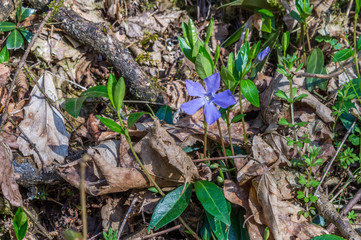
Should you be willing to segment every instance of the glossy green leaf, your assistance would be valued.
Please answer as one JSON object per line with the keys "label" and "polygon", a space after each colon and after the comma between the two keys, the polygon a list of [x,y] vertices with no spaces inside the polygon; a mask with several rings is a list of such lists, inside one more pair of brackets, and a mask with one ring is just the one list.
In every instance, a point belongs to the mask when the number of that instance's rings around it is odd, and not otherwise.
{"label": "glossy green leaf", "polygon": [[122,106],[126,88],[124,79],[122,76],[118,81],[113,90],[114,105],[115,105],[117,113],[118,112],[119,112]]}
{"label": "glossy green leaf", "polygon": [[159,109],[156,113],[156,118],[157,116],[159,120],[164,121],[168,124],[173,124],[173,115],[172,110],[169,106],[165,105],[164,105],[159,108]]}
{"label": "glossy green leaf", "polygon": [[[30,16],[36,12],[36,9],[29,8],[25,7],[21,7],[22,12],[21,15],[20,22],[22,21],[26,18]],[[16,21],[18,21],[19,17],[20,6],[19,6],[16,13]]]}
{"label": "glossy green leaf", "polygon": [[13,222],[14,230],[15,234],[17,239],[20,240],[24,239],[25,236],[27,231],[28,225],[28,218],[26,214],[23,211],[21,207],[19,207],[16,212],[14,216]]}
{"label": "glossy green leaf", "polygon": [[293,18],[298,22],[301,23],[302,21],[302,20],[299,14],[294,11],[291,11],[289,15]]}
{"label": "glossy green leaf", "polygon": [[244,76],[246,72],[246,67],[248,62],[249,50],[250,52],[249,43],[247,42],[245,42],[242,46],[237,54],[235,63],[236,67],[236,69],[238,72],[239,76],[243,74]]}
{"label": "glossy green leaf", "polygon": [[[311,55],[307,58],[307,64],[306,71],[307,73],[322,74],[325,72],[324,61],[324,56],[322,51],[318,48],[317,48],[312,51]],[[306,84],[308,91],[312,91],[315,87],[319,87],[321,89],[325,91],[327,87],[328,80],[326,79],[315,78],[307,77],[306,80]]]}
{"label": "glossy green leaf", "polygon": [[102,97],[109,98],[108,92],[107,90],[107,86],[99,85],[97,86],[92,87],[81,93],[81,96],[86,96],[87,98]]}
{"label": "glossy green leaf", "polygon": [[15,50],[20,48],[24,46],[24,41],[22,36],[19,31],[15,29],[15,30],[12,31],[6,41],[6,47],[9,49],[13,49]]}
{"label": "glossy green leaf", "polygon": [[203,240],[211,240],[212,235],[210,227],[208,222],[207,217],[204,217],[203,222],[203,224],[200,230],[200,236],[202,239]]}
{"label": "glossy green leaf", "polygon": [[114,92],[115,86],[117,83],[115,76],[111,73],[110,74],[108,78],[107,87],[107,92],[110,100],[113,107],[116,108],[115,104],[114,103],[113,90]]}
{"label": "glossy green leaf", "polygon": [[3,63],[8,61],[9,59],[9,52],[6,46],[4,46],[2,50],[0,52],[0,63]]}
{"label": "glossy green leaf", "polygon": [[259,41],[255,44],[253,44],[249,52],[249,60],[253,60],[257,55],[259,51],[261,43],[261,41]]}
{"label": "glossy green leaf", "polygon": [[240,121],[247,115],[245,114],[240,114],[236,116],[231,120],[231,123],[241,122]]}
{"label": "glossy green leaf", "polygon": [[208,223],[213,233],[216,237],[217,240],[228,240],[229,228],[228,226],[217,218],[207,212],[206,213]]}
{"label": "glossy green leaf", "polygon": [[148,227],[148,232],[154,228],[157,230],[175,219],[180,216],[187,207],[189,203],[192,191],[192,185],[187,183],[187,186],[182,185],[166,195],[158,204],[155,209]]}
{"label": "glossy green leaf", "polygon": [[0,32],[5,32],[13,30],[16,28],[16,24],[15,24],[11,22],[0,22]]}
{"label": "glossy green leaf", "polygon": [[246,79],[241,81],[241,91],[244,97],[253,105],[257,107],[261,106],[260,105],[259,101],[259,97],[258,90],[254,83],[250,80]]}
{"label": "glossy green leaf", "polygon": [[283,34],[282,39],[282,45],[283,55],[286,56],[286,53],[289,46],[290,39],[290,35],[289,31],[287,31]]}
{"label": "glossy green leaf", "polygon": [[324,234],[326,235],[321,235],[313,238],[310,240],[345,240],[344,238],[334,235],[328,234]]}
{"label": "glossy green leaf", "polygon": [[213,16],[209,22],[207,29],[205,41],[205,44],[208,45],[210,39],[213,31],[214,20]]}
{"label": "glossy green leaf", "polygon": [[28,43],[30,43],[31,40],[34,35],[34,34],[26,29],[19,29],[20,33],[21,33]]}
{"label": "glossy green leaf", "polygon": [[127,127],[129,128],[133,126],[144,114],[148,114],[145,112],[135,112],[137,113],[133,113],[129,114],[127,121]]}
{"label": "glossy green leaf", "polygon": [[193,21],[190,19],[189,18],[188,27],[188,34],[187,32],[188,40],[191,48],[192,46],[192,49],[198,39],[197,34],[196,28]]}
{"label": "glossy green leaf", "polygon": [[277,96],[285,100],[288,100],[288,97],[285,92],[281,90],[276,90],[278,91],[274,94]]}
{"label": "glossy green leaf", "polygon": [[195,58],[192,57],[192,49],[190,47],[182,37],[178,37],[178,39],[180,46],[181,50],[186,58],[188,58],[191,62],[195,63]]}
{"label": "glossy green leaf", "polygon": [[184,22],[182,22],[182,28],[184,39],[187,45],[190,46],[188,38],[188,25]]}
{"label": "glossy green leaf", "polygon": [[197,198],[201,203],[204,209],[210,214],[230,227],[230,218],[228,210],[227,204],[222,191],[215,183],[207,181],[202,180],[194,183]]}
{"label": "glossy green leaf", "polygon": [[86,96],[82,96],[78,98],[67,98],[64,103],[64,107],[65,111],[69,113],[72,116],[76,118],[79,116],[81,109],[82,106],[87,97]]}
{"label": "glossy green leaf", "polygon": [[272,6],[270,5],[268,0],[236,0],[222,5],[221,7],[232,6],[242,6],[243,8],[256,9],[267,9],[272,10]]}
{"label": "glossy green leaf", "polygon": [[124,131],[121,126],[111,119],[102,117],[100,115],[96,115],[97,118],[107,127],[111,130],[118,133],[123,134],[124,134]]}
{"label": "glossy green leaf", "polygon": [[236,31],[221,44],[224,48],[225,48],[236,42],[241,38],[245,25],[244,25]]}
{"label": "glossy green leaf", "polygon": [[202,44],[200,40],[196,40],[196,41],[192,49],[192,58],[196,58],[199,53],[200,49],[200,48]]}
{"label": "glossy green leaf", "polygon": [[231,73],[226,67],[222,66],[221,69],[220,75],[222,80],[226,87],[228,89],[232,92],[233,92],[235,87],[236,87],[237,83],[237,81],[236,81]]}
{"label": "glossy green leaf", "polygon": [[353,51],[350,49],[344,49],[342,50],[341,50],[335,53],[332,59],[333,62],[339,62],[344,61],[348,59],[353,55]]}
{"label": "glossy green leaf", "polygon": [[245,220],[244,218],[245,214],[245,210],[242,209],[237,207],[233,207],[231,210],[231,225],[229,229],[228,240],[250,240],[248,232],[246,227],[247,226],[243,227]]}
{"label": "glossy green leaf", "polygon": [[213,67],[212,65],[206,57],[201,54],[199,54],[196,59],[195,65],[196,69],[196,71],[201,79],[204,79],[212,75],[213,71]]}

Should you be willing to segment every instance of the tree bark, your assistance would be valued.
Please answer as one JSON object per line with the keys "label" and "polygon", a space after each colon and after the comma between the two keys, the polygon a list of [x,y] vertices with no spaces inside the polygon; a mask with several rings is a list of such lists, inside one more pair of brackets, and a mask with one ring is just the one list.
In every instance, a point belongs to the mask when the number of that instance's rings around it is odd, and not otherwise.
{"label": "tree bark", "polygon": [[[115,70],[123,76],[125,80],[130,93],[137,98],[142,100],[163,102],[163,97],[155,83],[150,80],[141,69],[139,65],[135,62],[131,54],[115,36],[115,35],[110,28],[110,24],[96,23],[91,22],[83,18],[70,8],[63,6],[53,15],[55,21],[61,22],[61,27],[65,32],[74,37],[84,44],[88,45],[92,47],[103,56],[107,58],[110,63],[114,66]],[[34,0],[30,2],[35,8],[40,9],[46,7],[48,2],[43,0]]]}
{"label": "tree bark", "polygon": [[6,21],[14,9],[16,4],[14,3],[17,1],[13,0],[0,0],[0,22],[5,21]]}

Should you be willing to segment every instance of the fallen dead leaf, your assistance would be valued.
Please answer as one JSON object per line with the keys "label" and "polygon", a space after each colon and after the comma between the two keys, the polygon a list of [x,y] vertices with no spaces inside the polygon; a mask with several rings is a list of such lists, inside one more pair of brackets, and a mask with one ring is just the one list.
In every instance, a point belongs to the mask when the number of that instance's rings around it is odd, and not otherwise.
{"label": "fallen dead leaf", "polygon": [[[17,141],[19,145],[19,149],[25,157],[26,156],[33,155],[36,162],[39,168],[45,167],[49,167],[55,160],[59,163],[63,163],[68,153],[68,147],[70,135],[67,132],[65,128],[64,120],[61,114],[47,102],[42,92],[41,92],[36,85],[31,92],[31,98],[29,104],[24,108],[25,112],[25,116],[23,121],[19,125],[26,136],[28,138],[34,143],[42,159],[42,161],[29,142],[21,134]],[[52,75],[45,73],[40,78],[38,82],[45,92],[51,99],[54,103],[58,104],[58,101]]]}
{"label": "fallen dead leaf", "polygon": [[7,82],[9,77],[10,77],[10,68],[6,66],[5,65],[0,63],[0,87],[4,86]]}
{"label": "fallen dead leaf", "polygon": [[14,206],[20,206],[23,204],[21,194],[20,194],[18,185],[15,180],[19,177],[14,173],[14,168],[12,164],[13,158],[12,152],[11,151],[9,147],[4,143],[2,138],[0,138],[0,167],[1,165],[0,172],[0,181],[1,189],[2,193],[9,202]]}

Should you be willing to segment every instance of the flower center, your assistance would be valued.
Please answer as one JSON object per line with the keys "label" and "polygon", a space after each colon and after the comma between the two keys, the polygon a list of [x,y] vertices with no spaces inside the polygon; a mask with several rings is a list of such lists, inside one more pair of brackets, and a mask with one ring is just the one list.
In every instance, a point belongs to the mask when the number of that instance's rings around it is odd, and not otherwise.
{"label": "flower center", "polygon": [[213,94],[211,93],[210,93],[205,96],[205,100],[208,102],[212,101],[214,98]]}

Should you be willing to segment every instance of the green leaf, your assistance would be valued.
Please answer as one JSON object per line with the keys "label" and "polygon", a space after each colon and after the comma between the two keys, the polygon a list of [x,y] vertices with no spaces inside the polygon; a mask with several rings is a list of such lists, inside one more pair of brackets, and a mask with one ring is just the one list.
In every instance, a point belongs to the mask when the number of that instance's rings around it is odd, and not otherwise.
{"label": "green leaf", "polygon": [[335,53],[332,59],[333,62],[339,62],[344,61],[348,59],[353,55],[353,51],[350,49],[344,49],[342,50],[341,50]]}
{"label": "green leaf", "polygon": [[299,14],[294,11],[291,11],[289,15],[293,18],[299,23],[303,22],[302,21],[302,20]]}
{"label": "green leaf", "polygon": [[206,34],[205,43],[207,46],[208,44],[210,39],[213,31],[214,20],[213,16],[209,22]]}
{"label": "green leaf", "polygon": [[97,118],[107,127],[111,130],[118,133],[123,134],[124,134],[124,131],[121,126],[111,119],[101,117],[100,115],[96,115]]}
{"label": "green leaf", "polygon": [[243,118],[247,115],[245,114],[240,114],[236,116],[231,120],[231,124],[232,123],[240,122],[242,119]]}
{"label": "green leaf", "polygon": [[116,108],[114,102],[113,92],[115,88],[115,86],[117,83],[115,76],[111,73],[110,74],[108,78],[107,87],[107,92],[110,100],[113,107]]}
{"label": "green leaf", "polygon": [[242,35],[245,25],[245,24],[236,31],[221,44],[224,48],[226,48],[232,44],[238,41]]}
{"label": "green leaf", "polygon": [[148,114],[145,112],[135,112],[137,113],[133,113],[129,114],[127,121],[127,127],[129,128],[133,126],[144,114]]}
{"label": "green leaf", "polygon": [[189,31],[188,29],[188,25],[184,22],[182,22],[182,28],[184,39],[186,43],[186,45],[190,46],[188,38],[188,31]]}
{"label": "green leaf", "polygon": [[[36,12],[36,9],[29,8],[25,7],[21,7],[22,11],[21,15],[20,22],[24,20],[26,18],[30,16]],[[20,4],[18,10],[17,8],[16,17],[16,22],[19,18],[19,12]]]}
{"label": "green leaf", "polygon": [[241,91],[245,98],[252,104],[257,107],[260,107],[258,90],[254,83],[250,80],[246,79],[247,80],[242,80],[241,83],[240,88],[241,86]]}
{"label": "green leaf", "polygon": [[356,45],[357,52],[361,50],[361,37],[359,37],[359,38]]}
{"label": "green leaf", "polygon": [[192,57],[192,49],[190,47],[182,37],[178,37],[178,42],[179,40],[180,47],[185,57],[188,58],[191,62],[195,63],[195,58]]}
{"label": "green leaf", "polygon": [[357,16],[358,15],[360,11],[361,3],[360,5],[361,1],[359,0],[355,0],[356,4],[356,10],[355,8],[356,12]]}
{"label": "green leaf", "polygon": [[201,54],[199,54],[196,59],[195,65],[196,69],[196,71],[201,79],[204,79],[212,75],[213,71],[212,72],[213,67],[212,65],[206,57]]}
{"label": "green leaf", "polygon": [[193,58],[195,59],[199,53],[200,48],[202,44],[200,40],[196,40],[194,47],[193,45],[192,54],[192,58]]}
{"label": "green leaf", "polygon": [[206,211],[206,214],[209,225],[213,233],[216,237],[217,240],[228,240],[229,229],[226,224],[225,224],[217,218],[213,216]]}
{"label": "green leaf", "polygon": [[301,94],[295,98],[294,101],[298,101],[308,96],[308,94]]}
{"label": "green leaf", "polygon": [[[325,71],[324,64],[324,56],[322,51],[318,48],[317,48],[312,51],[311,55],[307,58],[307,65],[306,72],[308,73],[321,74]],[[327,79],[313,78],[307,77],[306,79],[306,83],[308,91],[312,91],[316,86],[323,90],[326,90],[328,81]]]}
{"label": "green leaf", "polygon": [[190,18],[189,20],[188,27],[188,31],[187,33],[188,39],[190,46],[191,47],[193,48],[197,40],[198,40],[196,28],[192,20]]}
{"label": "green leaf", "polygon": [[289,123],[285,118],[281,118],[279,122],[278,123],[278,124],[283,125],[288,125]]}
{"label": "green leaf", "polygon": [[155,231],[156,230],[164,226],[175,219],[180,216],[187,207],[189,203],[192,191],[192,185],[187,183],[187,186],[182,185],[166,195],[158,204],[154,211],[148,228],[148,232],[155,227]]}
{"label": "green leaf", "polygon": [[32,38],[34,35],[34,34],[26,29],[19,29],[20,33],[21,33],[28,43],[30,43]]}
{"label": "green leaf", "polygon": [[3,63],[8,61],[9,59],[9,52],[6,46],[4,46],[0,53],[0,63]]}
{"label": "green leaf", "polygon": [[261,43],[261,41],[259,41],[255,44],[253,44],[249,52],[249,59],[252,60],[254,59],[259,51]]}
{"label": "green leaf", "polygon": [[16,30],[16,29],[12,31],[6,41],[6,47],[9,49],[13,49],[15,50],[20,48],[24,45],[24,41],[23,38],[18,30]]}
{"label": "green leaf", "polygon": [[281,90],[276,90],[278,91],[274,94],[277,96],[283,99],[288,100],[289,99],[285,92]]}
{"label": "green leaf", "polygon": [[290,39],[290,35],[289,31],[287,31],[283,34],[282,39],[282,48],[284,56],[286,56],[286,52],[289,46]]}
{"label": "green leaf", "polygon": [[28,218],[26,214],[23,211],[21,207],[19,207],[16,212],[14,216],[13,222],[15,235],[18,240],[22,240],[25,236],[27,231],[28,225]]}
{"label": "green leaf", "polygon": [[222,80],[228,90],[229,89],[232,93],[234,89],[235,88],[237,83],[232,74],[226,67],[222,66],[220,75]]}
{"label": "green leaf", "polygon": [[109,98],[107,90],[107,87],[102,85],[100,85],[92,87],[81,93],[81,96],[86,96],[87,98],[102,97]]}
{"label": "green leaf", "polygon": [[126,88],[124,79],[122,76],[118,81],[113,90],[114,105],[115,105],[117,113],[118,112],[119,112],[122,106]]}
{"label": "green leaf", "polygon": [[160,107],[156,114],[156,118],[157,116],[159,120],[164,121],[168,124],[173,124],[173,115],[172,110],[169,106],[165,105],[164,105]]}
{"label": "green leaf", "polygon": [[214,62],[213,67],[213,71],[214,73],[214,69],[216,66],[217,65],[220,54],[220,48],[218,44],[215,51]]}
{"label": "green leaf", "polygon": [[235,63],[234,56],[233,52],[231,52],[228,57],[227,64],[227,68],[230,73],[233,74],[235,67]]}
{"label": "green leaf", "polygon": [[317,236],[311,239],[312,240],[345,240],[344,238],[334,235],[329,234],[325,234],[323,235]]}
{"label": "green leaf", "polygon": [[212,236],[211,230],[207,219],[208,218],[204,217],[203,224],[200,230],[200,235],[202,239],[203,240],[211,240],[211,236]]}
{"label": "green leaf", "polygon": [[239,76],[241,75],[245,75],[246,71],[246,67],[248,62],[249,50],[250,52],[249,43],[247,42],[245,42],[242,46],[237,54],[235,63],[237,72],[238,72]]}
{"label": "green leaf", "polygon": [[230,217],[228,213],[228,209],[227,204],[222,191],[215,183],[202,180],[194,183],[196,194],[198,199],[201,203],[204,209],[210,214],[230,227]]}
{"label": "green leaf", "polygon": [[82,105],[86,99],[87,98],[86,96],[82,96],[78,98],[70,98],[66,99],[64,103],[64,107],[65,111],[69,113],[72,116],[76,118],[78,117],[81,109]]}
{"label": "green leaf", "polygon": [[13,30],[16,28],[16,24],[9,22],[0,22],[0,32],[5,32]]}

